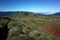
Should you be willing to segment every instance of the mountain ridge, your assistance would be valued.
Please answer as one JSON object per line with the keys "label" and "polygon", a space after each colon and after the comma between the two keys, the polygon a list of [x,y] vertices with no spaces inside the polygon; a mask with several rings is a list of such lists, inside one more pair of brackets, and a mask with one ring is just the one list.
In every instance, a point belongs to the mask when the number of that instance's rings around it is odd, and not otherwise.
{"label": "mountain ridge", "polygon": [[[9,15],[7,16],[18,13],[23,13],[27,15],[30,14],[35,14],[43,16],[60,16],[60,12],[58,12],[51,14],[46,14],[43,12],[38,13],[30,12],[25,11],[27,12],[23,11],[18,11],[10,12],[6,12],[0,11],[0,16],[5,16]],[[47,11],[46,13],[48,13]]]}

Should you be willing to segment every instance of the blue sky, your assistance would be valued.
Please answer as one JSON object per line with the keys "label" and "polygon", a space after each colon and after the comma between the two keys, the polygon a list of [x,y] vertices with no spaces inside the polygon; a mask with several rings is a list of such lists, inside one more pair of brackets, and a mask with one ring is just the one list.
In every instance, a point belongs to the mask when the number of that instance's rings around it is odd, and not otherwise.
{"label": "blue sky", "polygon": [[0,11],[24,11],[37,12],[60,12],[60,0],[0,0]]}

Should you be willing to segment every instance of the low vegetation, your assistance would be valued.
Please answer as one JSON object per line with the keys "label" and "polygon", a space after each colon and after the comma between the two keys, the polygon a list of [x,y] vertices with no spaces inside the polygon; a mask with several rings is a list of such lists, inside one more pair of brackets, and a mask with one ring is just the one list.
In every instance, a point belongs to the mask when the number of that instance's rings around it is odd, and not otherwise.
{"label": "low vegetation", "polygon": [[[38,27],[48,23],[49,22],[53,20],[59,20],[60,19],[60,16],[40,16],[36,14],[24,14],[24,13],[17,13],[17,14],[13,14],[13,15],[8,16],[9,19],[11,19],[7,25],[7,26],[9,30],[8,30],[8,36],[7,37],[6,40],[60,40],[59,38],[55,38],[54,36],[49,35],[48,33],[42,32],[37,30]],[[4,23],[1,25],[1,23],[0,23],[0,27],[5,27],[3,26]],[[3,23],[3,20],[2,20]],[[5,18],[4,18],[5,19]],[[1,20],[1,19],[0,19]],[[7,19],[8,20],[8,19]],[[13,19],[13,20],[12,20]],[[4,21],[5,22],[5,21]],[[6,23],[5,24],[6,24]]]}

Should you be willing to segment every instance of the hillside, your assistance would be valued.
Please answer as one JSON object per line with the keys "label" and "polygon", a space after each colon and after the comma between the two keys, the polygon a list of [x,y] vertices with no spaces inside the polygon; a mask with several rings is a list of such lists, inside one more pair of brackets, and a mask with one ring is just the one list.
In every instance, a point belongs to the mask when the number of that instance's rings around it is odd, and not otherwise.
{"label": "hillside", "polygon": [[60,16],[60,12],[56,12],[56,13],[49,15],[50,16]]}
{"label": "hillside", "polygon": [[[6,37],[6,40],[60,40],[59,38],[56,38],[52,36],[47,33],[47,34],[45,32],[42,32],[37,30],[38,27],[43,25],[53,20],[59,20],[60,19],[60,16],[42,16],[41,15],[40,16],[36,14],[30,13],[30,12],[26,13],[25,12],[23,13],[22,11],[21,13],[16,13],[16,14],[13,14],[7,17],[0,17],[0,27],[2,27],[2,30],[4,30],[4,28],[5,27],[4,24],[7,25],[7,28],[8,30],[7,30],[8,37]],[[3,19],[2,21],[1,19]],[[5,23],[6,21],[7,23]],[[4,20],[6,20],[4,21]],[[1,34],[0,34],[1,35]],[[2,40],[3,40],[3,39]]]}
{"label": "hillside", "polygon": [[60,16],[60,12],[58,12],[53,15],[55,16]]}

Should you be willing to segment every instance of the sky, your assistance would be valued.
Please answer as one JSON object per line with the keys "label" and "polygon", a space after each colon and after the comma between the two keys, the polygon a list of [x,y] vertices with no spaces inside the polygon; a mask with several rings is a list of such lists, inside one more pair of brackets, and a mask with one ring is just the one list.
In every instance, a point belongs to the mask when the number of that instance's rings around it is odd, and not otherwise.
{"label": "sky", "polygon": [[0,0],[0,11],[24,11],[37,12],[60,12],[60,0]]}

